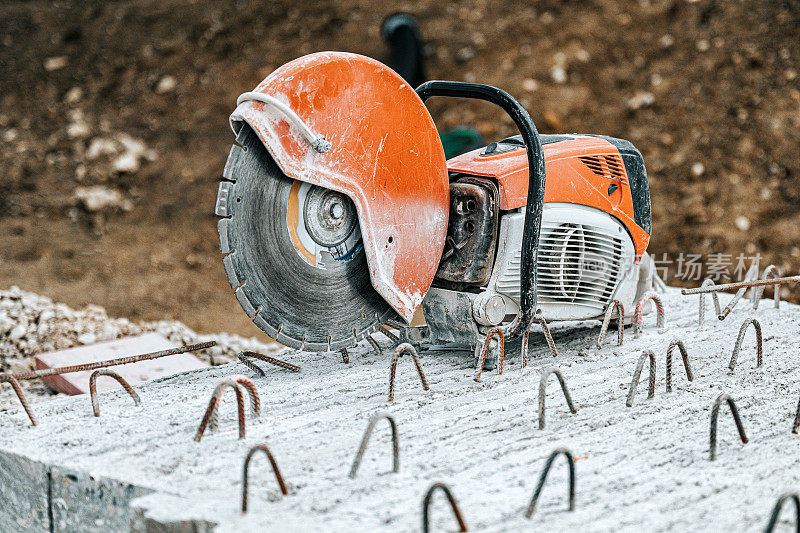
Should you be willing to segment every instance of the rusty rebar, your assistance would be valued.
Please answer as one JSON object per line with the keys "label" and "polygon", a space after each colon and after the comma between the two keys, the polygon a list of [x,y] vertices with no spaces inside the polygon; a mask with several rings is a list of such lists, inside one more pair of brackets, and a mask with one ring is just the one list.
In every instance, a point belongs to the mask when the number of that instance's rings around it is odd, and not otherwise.
{"label": "rusty rebar", "polygon": [[230,379],[226,379],[217,385],[213,393],[207,409],[201,421],[195,437],[196,442],[200,442],[202,436],[221,400],[221,398],[226,389],[230,388],[234,390],[236,397],[238,414],[239,434],[240,439],[245,439],[245,412],[243,394],[237,382]]}
{"label": "rusty rebar", "polygon": [[568,508],[569,512],[574,510],[575,489],[576,478],[573,455],[567,449],[560,448],[553,451],[547,460],[544,468],[540,475],[536,489],[525,514],[526,518],[530,519],[534,512],[538,500],[549,472],[555,459],[560,455],[564,455],[567,460],[568,469],[569,471]]}
{"label": "rusty rebar", "polygon": [[[704,323],[705,311],[705,293],[700,293],[699,298],[699,303],[698,324],[701,325]],[[721,315],[721,308],[718,294],[712,291],[711,295],[713,302],[716,316]],[[701,286],[702,287],[716,286],[714,282],[711,278],[706,278]]]}
{"label": "rusty rebar", "polygon": [[[747,290],[747,287],[740,287],[731,300],[721,312],[718,312],[718,318],[720,321],[725,319],[732,311],[744,295]],[[752,281],[756,279],[758,275],[758,265],[754,262],[746,274],[744,282]]]}
{"label": "rusty rebar", "polygon": [[126,380],[120,375],[112,370],[104,369],[100,369],[94,371],[91,375],[89,381],[89,388],[94,417],[100,417],[100,411],[99,400],[97,395],[96,384],[98,377],[102,375],[110,377],[117,381],[121,386],[133,399],[135,406],[140,406],[141,402],[140,398],[136,392]]}
{"label": "rusty rebar", "polygon": [[340,349],[340,353],[342,358],[342,362],[346,364],[348,364],[350,361],[349,353],[348,353],[347,349],[343,347],[343,348]]}
{"label": "rusty rebar", "polygon": [[287,495],[288,491],[276,461],[266,444],[259,444],[250,449],[246,456],[243,467],[242,490],[242,503],[241,508],[243,514],[247,512],[248,505],[249,471],[249,466],[252,459],[256,452],[262,451],[266,454],[282,494]]}
{"label": "rusty rebar", "polygon": [[748,288],[773,285],[779,285],[787,283],[794,283],[800,281],[800,276],[792,276],[788,277],[746,281],[703,287],[688,289],[681,289],[681,295],[688,295],[717,292],[728,290],[739,289],[743,287]]}
{"label": "rusty rebar", "polygon": [[614,310],[616,310],[618,323],[617,326],[617,337],[619,346],[623,345],[624,329],[624,305],[618,300],[613,300],[612,304],[606,310],[600,333],[598,337],[597,347],[601,348],[606,336],[609,325],[613,315]]}
{"label": "rusty rebar", "polygon": [[800,429],[800,402],[799,400],[798,404],[794,421],[792,431],[792,433],[797,434]]}
{"label": "rusty rebar", "polygon": [[418,355],[414,347],[408,343],[401,344],[395,349],[390,368],[389,395],[389,403],[394,401],[395,380],[396,370],[398,360],[404,353],[408,353],[411,357],[417,370],[422,386],[423,390],[429,390],[429,386],[424,374],[423,370],[419,361]]}
{"label": "rusty rebar", "polygon": [[400,339],[383,324],[378,324],[378,330],[385,336],[391,340],[396,344],[400,343]]}
{"label": "rusty rebar", "polygon": [[528,351],[530,330],[535,322],[542,325],[544,336],[554,358],[558,356],[556,345],[546,321],[539,311],[537,312],[522,338],[521,345],[521,349],[522,367],[525,368],[528,364]]}
{"label": "rusty rebar", "polygon": [[[232,381],[233,381],[242,389],[247,392],[250,399],[251,413],[251,418],[256,418],[260,417],[261,409],[261,404],[259,395],[255,386],[250,379],[242,375],[234,375],[227,378]],[[218,430],[218,418],[219,410],[215,409],[210,422],[209,430],[214,431]]]}
{"label": "rusty rebar", "polygon": [[282,360],[270,356],[255,352],[249,351],[243,351],[239,354],[246,357],[260,360],[285,369],[289,370],[293,372],[300,372],[301,368],[298,366]]}
{"label": "rusty rebar", "polygon": [[[766,280],[772,278],[780,278],[782,274],[781,270],[775,265],[769,265],[764,271],[761,279]],[[753,289],[753,294],[752,301],[754,309],[757,310],[764,292],[765,287],[763,285]],[[776,309],[780,307],[780,286],[776,285],[773,287],[774,293],[774,306]]]}
{"label": "rusty rebar", "polygon": [[548,379],[551,374],[555,374],[559,382],[569,410],[573,414],[578,413],[575,407],[562,373],[556,368],[552,367],[545,370],[540,378],[539,391],[539,399],[538,403],[539,411],[539,429],[545,429],[545,406],[546,388]]}
{"label": "rusty rebar", "polygon": [[716,459],[717,443],[717,425],[720,406],[724,400],[727,402],[733,417],[741,440],[743,444],[747,444],[748,440],[734,400],[728,395],[724,393],[718,396],[714,403],[712,408],[710,430],[710,460],[714,461]]}
{"label": "rusty rebar", "polygon": [[239,353],[237,356],[238,361],[240,362],[260,377],[266,377],[266,372],[261,368],[250,360],[250,357]]}
{"label": "rusty rebar", "polygon": [[376,340],[370,335],[366,335],[366,340],[370,343],[372,347],[375,351],[378,356],[382,355],[382,350],[380,346]]}
{"label": "rusty rebar", "polygon": [[481,355],[478,360],[477,371],[473,381],[480,382],[480,378],[490,346],[490,342],[494,336],[498,336],[499,340],[499,345],[500,351],[499,356],[498,375],[503,374],[505,339],[503,331],[500,327],[495,327],[490,330],[485,337],[484,344]]}
{"label": "rusty rebar", "polygon": [[688,381],[693,381],[693,374],[690,365],[686,348],[683,342],[679,339],[674,339],[670,344],[667,350],[666,361],[666,392],[672,392],[672,387],[671,383],[672,377],[672,355],[674,348],[678,348],[680,352]]}
{"label": "rusty rebar", "polygon": [[630,386],[626,402],[626,407],[631,407],[636,393],[645,360],[649,358],[650,363],[649,372],[649,376],[648,399],[653,398],[655,393],[656,365],[656,361],[655,356],[651,350],[644,350],[637,363]]}
{"label": "rusty rebar", "polygon": [[132,363],[144,360],[149,360],[207,348],[217,345],[215,340],[151,353],[150,353],[99,362],[81,364],[51,369],[47,369],[11,374],[16,380],[25,380],[34,379],[69,373],[95,370],[95,369]]}
{"label": "rusty rebar", "polygon": [[661,297],[654,292],[650,291],[642,295],[635,307],[635,318],[634,322],[635,326],[635,331],[637,335],[642,333],[643,329],[643,310],[644,306],[649,300],[653,300],[656,306],[657,312],[657,327],[660,333],[665,330],[665,316],[663,303]]}
{"label": "rusty rebar", "polygon": [[757,363],[757,367],[761,366],[763,362],[763,353],[762,330],[761,326],[758,320],[752,317],[750,317],[744,321],[740,329],[728,367],[731,371],[735,368],[744,338],[749,325],[753,324],[756,334]]}
{"label": "rusty rebar", "polygon": [[765,529],[765,533],[771,533],[777,524],[780,513],[785,502],[789,499],[793,501],[795,509],[795,529],[796,533],[800,533],[800,497],[795,493],[784,493],[779,498],[773,508],[767,525]]}
{"label": "rusty rebar", "polygon": [[9,383],[12,387],[17,397],[30,420],[33,426],[37,426],[37,421],[35,417],[24,393],[16,378],[10,374],[2,373],[4,374],[0,374],[0,383],[5,382]]}
{"label": "rusty rebar", "polygon": [[464,532],[468,531],[467,527],[457,503],[448,486],[441,482],[437,482],[430,486],[423,499],[423,533],[429,533],[430,529],[429,522],[429,509],[434,493],[437,489],[443,492],[448,500],[454,516],[457,522],[460,532]]}
{"label": "rusty rebar", "polygon": [[378,421],[385,418],[389,423],[392,435],[393,455],[393,472],[399,472],[399,447],[397,425],[393,416],[387,413],[380,412],[373,415],[369,421],[361,442],[356,456],[349,472],[349,478],[354,479],[366,449],[370,437]]}

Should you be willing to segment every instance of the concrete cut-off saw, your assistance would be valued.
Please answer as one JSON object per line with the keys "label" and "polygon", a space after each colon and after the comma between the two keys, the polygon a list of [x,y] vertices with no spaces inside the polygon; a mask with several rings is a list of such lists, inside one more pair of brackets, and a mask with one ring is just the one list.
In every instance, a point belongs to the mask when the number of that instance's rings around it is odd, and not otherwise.
{"label": "concrete cut-off saw", "polygon": [[[614,299],[623,303],[626,324],[631,321],[636,300],[653,286],[653,266],[646,252],[651,230],[649,186],[642,156],[630,142],[606,136],[578,134],[540,135],[527,111],[509,93],[484,84],[431,80],[414,89],[383,63],[354,53],[324,52],[301,57],[274,71],[253,90],[240,96],[229,123],[237,136],[223,171],[216,206],[221,253],[227,278],[242,308],[260,329],[282,344],[307,351],[331,351],[354,346],[387,322],[406,326],[403,337],[424,345],[461,347],[472,350],[481,345],[490,329],[500,327],[506,341],[526,336],[536,315],[548,321],[583,321],[600,319]],[[508,113],[521,133],[446,161],[436,126],[424,103],[433,96],[477,99],[496,104]]]}

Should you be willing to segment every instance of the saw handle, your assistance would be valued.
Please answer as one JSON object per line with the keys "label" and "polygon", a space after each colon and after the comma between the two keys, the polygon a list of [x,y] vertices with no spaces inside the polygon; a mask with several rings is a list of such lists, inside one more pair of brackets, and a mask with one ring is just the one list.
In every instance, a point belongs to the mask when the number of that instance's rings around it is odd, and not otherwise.
{"label": "saw handle", "polygon": [[484,100],[495,104],[503,109],[512,119],[518,128],[527,148],[529,180],[521,256],[520,285],[520,310],[513,322],[504,328],[505,340],[511,340],[519,337],[527,331],[533,319],[537,301],[536,285],[537,281],[535,262],[539,241],[545,190],[545,164],[543,149],[538,132],[527,110],[510,94],[498,88],[489,85],[465,82],[435,80],[426,82],[417,87],[416,92],[424,103],[431,97],[451,97]]}

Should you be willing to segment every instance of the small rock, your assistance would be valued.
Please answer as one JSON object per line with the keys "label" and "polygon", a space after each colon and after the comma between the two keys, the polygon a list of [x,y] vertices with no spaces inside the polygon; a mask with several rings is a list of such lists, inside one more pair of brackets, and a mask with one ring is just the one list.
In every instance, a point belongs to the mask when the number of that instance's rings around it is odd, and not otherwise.
{"label": "small rock", "polygon": [[177,82],[174,76],[167,75],[162,77],[158,82],[155,89],[156,93],[163,94],[174,90],[177,85]]}
{"label": "small rock", "polygon": [[93,344],[98,340],[95,334],[88,332],[82,334],[78,336],[77,340],[79,343],[84,345]]}
{"label": "small rock", "polygon": [[27,326],[24,324],[19,324],[13,328],[9,334],[9,338],[13,341],[17,341],[23,338],[27,333]]}
{"label": "small rock", "polygon": [[131,201],[123,197],[122,193],[117,190],[102,186],[94,186],[90,187],[80,187],[76,188],[73,194],[73,200],[89,212],[98,212],[111,209],[119,209],[123,211],[128,211],[132,209],[133,205]]}
{"label": "small rock", "polygon": [[458,62],[467,62],[475,57],[476,53],[474,48],[470,46],[466,46],[458,50],[455,57]]}
{"label": "small rock", "polygon": [[523,88],[525,91],[532,92],[536,91],[538,89],[538,85],[537,81],[531,78],[528,78],[523,81]]}
{"label": "small rock", "polygon": [[83,90],[79,87],[76,86],[71,88],[65,93],[64,100],[68,105],[73,105],[77,103],[82,99],[83,95]]}
{"label": "small rock", "polygon": [[628,99],[626,103],[627,107],[632,110],[637,110],[643,108],[648,107],[653,104],[655,100],[655,96],[651,93],[646,91],[637,91],[634,96]]}
{"label": "small rock", "polygon": [[692,165],[691,169],[692,173],[695,177],[699,177],[703,175],[705,171],[705,168],[703,163],[700,162],[696,162]]}
{"label": "small rock", "polygon": [[710,48],[710,44],[708,40],[703,39],[696,41],[696,49],[700,52],[705,52],[709,50]]}
{"label": "small rock", "polygon": [[568,78],[566,69],[560,65],[556,65],[551,68],[550,74],[552,79],[555,83],[562,84],[566,83]]}
{"label": "small rock", "polygon": [[742,216],[738,216],[737,218],[736,216],[735,223],[737,228],[742,231],[746,231],[750,229],[750,222],[746,217]]}
{"label": "small rock", "polygon": [[662,35],[659,39],[659,44],[662,48],[667,49],[673,46],[675,41],[673,36],[669,34],[664,34],[666,35]]}
{"label": "small rock", "polygon": [[87,159],[92,160],[96,159],[104,155],[111,155],[118,153],[119,149],[116,143],[112,139],[101,137],[94,137],[91,141],[85,155]]}
{"label": "small rock", "polygon": [[54,57],[45,58],[44,65],[45,70],[49,72],[53,71],[58,70],[67,66],[68,62],[67,56],[54,56]]}

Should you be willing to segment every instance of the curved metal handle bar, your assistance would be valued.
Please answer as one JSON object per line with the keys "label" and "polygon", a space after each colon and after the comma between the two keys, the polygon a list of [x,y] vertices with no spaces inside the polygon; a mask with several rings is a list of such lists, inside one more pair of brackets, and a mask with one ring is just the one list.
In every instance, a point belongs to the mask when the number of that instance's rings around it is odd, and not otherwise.
{"label": "curved metal handle bar", "polygon": [[497,335],[499,339],[500,351],[498,371],[498,375],[503,374],[504,361],[505,339],[503,329],[499,327],[495,327],[489,331],[485,338],[482,353],[478,360],[476,374],[473,381],[479,382],[488,352],[492,338]]}
{"label": "curved metal handle bar", "polygon": [[396,422],[393,416],[387,413],[375,413],[370,419],[357,453],[349,473],[349,478],[354,479],[367,446],[370,437],[378,421],[384,418],[388,420],[391,429],[393,445],[393,472],[399,472],[399,448],[397,426]]}
{"label": "curved metal handle bar", "polygon": [[624,329],[624,305],[618,300],[613,300],[612,304],[607,309],[604,318],[599,336],[598,335],[597,347],[601,348],[606,336],[609,325],[615,309],[617,311],[618,329],[617,337],[619,346],[623,345]]}
{"label": "curved metal handle bar", "polygon": [[326,140],[324,136],[314,133],[290,107],[274,97],[263,93],[255,92],[246,92],[237,97],[237,107],[244,102],[251,101],[261,102],[270,106],[282,113],[291,123],[297,127],[305,141],[318,153],[326,153],[332,146],[330,142]]}
{"label": "curved metal handle bar", "polygon": [[117,373],[111,370],[105,369],[101,369],[93,372],[90,377],[89,382],[89,387],[91,400],[94,416],[99,418],[100,414],[99,400],[97,395],[96,384],[98,377],[102,375],[110,377],[117,381],[121,386],[132,398],[136,406],[140,406],[141,402],[140,397],[125,379]]}
{"label": "curved metal handle bar", "polygon": [[4,373],[0,375],[0,383],[5,382],[9,383],[12,387],[22,406],[30,420],[33,426],[37,426],[37,421],[20,385],[15,377],[9,374]]}
{"label": "curved metal handle bar", "polygon": [[[725,319],[732,311],[744,295],[748,287],[744,286],[739,289],[728,304],[718,315],[718,319],[721,321]],[[745,282],[754,281],[758,276],[758,265],[754,263],[745,275]]]}
{"label": "curved metal handle bar", "polygon": [[784,493],[778,499],[772,510],[769,521],[765,529],[765,533],[771,533],[777,524],[780,513],[785,502],[790,499],[793,501],[795,509],[795,532],[800,533],[800,497],[795,493]]}
{"label": "curved metal handle bar", "polygon": [[397,365],[399,357],[405,353],[408,353],[411,357],[417,370],[419,377],[421,381],[423,390],[429,390],[429,386],[418,358],[418,355],[415,349],[411,344],[403,343],[398,346],[395,351],[392,360],[390,370],[389,393],[389,402],[394,402],[395,378]]}
{"label": "curved metal handle bar", "polygon": [[653,300],[656,306],[657,312],[657,327],[660,333],[665,330],[665,316],[663,302],[659,295],[651,291],[642,295],[636,305],[635,312],[635,333],[638,335],[642,333],[643,329],[642,323],[643,319],[643,309],[648,300]]}
{"label": "curved metal handle bar", "polygon": [[243,351],[238,355],[248,358],[254,358],[291,371],[294,372],[300,372],[301,368],[298,366],[278,359],[270,356],[255,352],[249,351]]}
{"label": "curved metal handle bar", "polygon": [[449,488],[445,483],[437,482],[430,486],[423,499],[423,515],[422,519],[423,525],[423,533],[429,533],[430,529],[429,522],[429,507],[435,492],[439,490],[444,493],[447,498],[459,527],[459,532],[464,532],[468,531],[467,527],[456,501]]}
{"label": "curved metal handle bar", "polygon": [[747,444],[748,440],[734,400],[728,395],[724,393],[718,396],[714,403],[712,408],[710,430],[710,460],[713,461],[716,459],[717,444],[717,430],[719,411],[721,405],[723,401],[727,402],[737,428],[741,440],[743,444]]}
{"label": "curved metal handle bar", "polygon": [[[228,378],[228,379],[235,382],[238,388],[239,387],[248,393],[250,399],[251,409],[251,415],[254,419],[260,417],[261,409],[261,405],[260,398],[255,386],[249,378],[241,375],[235,375]],[[209,429],[213,431],[218,430],[218,409],[215,409],[210,422]]]}
{"label": "curved metal handle bar", "polygon": [[644,363],[648,357],[650,361],[649,376],[648,399],[653,398],[655,393],[656,365],[656,361],[654,353],[649,350],[644,350],[637,363],[629,390],[626,402],[626,407],[631,407],[636,393]]}
{"label": "curved metal handle bar", "polygon": [[241,509],[243,514],[247,512],[248,508],[249,470],[250,463],[253,457],[258,451],[262,451],[266,454],[282,494],[287,495],[288,491],[276,461],[270,451],[266,444],[257,445],[250,449],[245,459],[243,468],[242,489],[242,502]]}
{"label": "curved metal handle bar", "polygon": [[569,504],[568,511],[574,511],[575,486],[576,478],[574,464],[574,460],[571,452],[563,448],[559,448],[552,453],[548,458],[544,468],[540,475],[536,489],[525,514],[526,518],[530,519],[534,512],[537,502],[542,490],[548,474],[554,461],[558,456],[563,454],[566,458],[569,472],[569,493],[568,491]]}
{"label": "curved metal handle bar", "polygon": [[445,81],[429,81],[420,85],[416,90],[423,102],[432,97],[452,97],[484,100],[498,105],[510,116],[520,131],[527,150],[529,182],[522,243],[520,275],[520,310],[512,323],[504,328],[504,335],[509,340],[514,340],[527,331],[533,318],[537,302],[537,275],[535,265],[536,253],[538,248],[545,191],[545,163],[543,149],[538,132],[529,114],[519,102],[505,91],[488,85],[474,83]]}
{"label": "curved metal handle bar", "polygon": [[672,387],[671,383],[672,375],[672,355],[674,348],[678,348],[681,354],[683,363],[688,381],[693,381],[693,374],[690,365],[686,348],[683,342],[679,339],[674,339],[670,344],[667,350],[666,361],[666,392],[672,392]]}
{"label": "curved metal handle bar", "polygon": [[[782,278],[782,271],[776,265],[770,265],[763,271],[762,280],[766,280],[772,278]],[[764,286],[760,286],[753,291],[752,301],[754,309],[757,310],[764,291]],[[780,286],[776,284],[773,288],[774,292],[775,309],[780,307]]]}
{"label": "curved metal handle bar", "polygon": [[528,364],[528,350],[530,330],[535,322],[542,326],[544,335],[547,343],[552,353],[554,358],[558,357],[557,349],[552,335],[545,319],[538,311],[534,317],[534,319],[528,327],[522,338],[521,347],[522,367],[525,368]]}
{"label": "curved metal handle bar", "polygon": [[545,404],[546,388],[548,379],[551,374],[555,374],[560,384],[561,388],[566,400],[569,411],[573,414],[577,413],[577,409],[575,407],[565,381],[565,379],[560,371],[556,368],[548,368],[543,373],[540,379],[539,392],[539,429],[545,429]]}
{"label": "curved metal handle bar", "polygon": [[763,360],[763,350],[762,329],[758,320],[752,317],[745,320],[740,329],[728,367],[730,370],[734,370],[748,326],[752,324],[754,327],[756,334],[757,362],[757,367],[762,366]]}
{"label": "curved metal handle bar", "polygon": [[223,394],[227,388],[231,388],[236,394],[239,430],[239,439],[245,439],[245,414],[243,394],[237,382],[227,378],[216,386],[195,437],[196,442],[200,442],[205,430],[220,402]]}
{"label": "curved metal handle bar", "polygon": [[[705,293],[700,293],[699,298],[699,302],[698,325],[702,325],[704,323],[705,311]],[[716,315],[719,316],[721,313],[721,309],[718,294],[715,292],[710,293],[712,297]],[[714,281],[710,278],[706,278],[700,287],[711,287],[715,286]]]}

